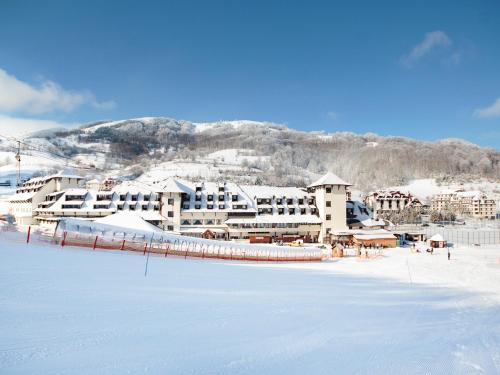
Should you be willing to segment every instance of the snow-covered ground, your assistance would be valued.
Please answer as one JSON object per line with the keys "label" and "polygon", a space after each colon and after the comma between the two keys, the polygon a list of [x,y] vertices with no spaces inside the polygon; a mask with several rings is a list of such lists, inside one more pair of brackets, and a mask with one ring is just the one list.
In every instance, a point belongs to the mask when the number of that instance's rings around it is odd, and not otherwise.
{"label": "snow-covered ground", "polygon": [[0,373],[11,374],[291,374],[497,374],[500,370],[500,248],[460,248],[454,251],[451,262],[439,251],[433,255],[412,253],[405,249],[387,250],[385,257],[367,261],[350,258],[316,264],[263,264],[155,257],[149,257],[147,278],[144,274],[146,257],[135,254],[56,247],[6,239],[6,233],[0,233]]}
{"label": "snow-covered ground", "polygon": [[188,160],[176,159],[171,161],[163,162],[153,166],[141,176],[137,179],[142,182],[153,183],[159,181],[163,181],[169,177],[182,178],[208,179],[225,178],[229,175],[242,175],[239,180],[245,181],[249,171],[256,174],[260,171],[252,165],[263,165],[269,162],[269,156],[263,156],[253,155],[251,151],[242,149],[224,149],[209,154],[205,156],[196,158],[196,160]]}

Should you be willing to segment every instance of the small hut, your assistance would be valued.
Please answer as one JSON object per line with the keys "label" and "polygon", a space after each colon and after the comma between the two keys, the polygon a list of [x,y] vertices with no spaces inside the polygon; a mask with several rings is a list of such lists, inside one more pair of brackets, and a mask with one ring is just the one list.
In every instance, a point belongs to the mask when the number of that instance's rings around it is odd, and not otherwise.
{"label": "small hut", "polygon": [[430,243],[430,246],[433,248],[442,248],[447,247],[447,242],[440,234],[436,234],[429,239]]}

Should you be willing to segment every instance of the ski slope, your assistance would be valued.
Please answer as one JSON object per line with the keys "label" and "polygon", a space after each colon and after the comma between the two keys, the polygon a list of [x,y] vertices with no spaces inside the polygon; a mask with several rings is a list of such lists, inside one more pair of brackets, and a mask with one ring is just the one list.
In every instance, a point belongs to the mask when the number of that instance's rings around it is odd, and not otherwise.
{"label": "ski slope", "polygon": [[444,253],[417,254],[401,249],[386,252],[386,257],[371,261],[361,261],[351,258],[317,264],[263,264],[153,257],[149,258],[147,278],[144,276],[146,257],[134,254],[27,244],[0,233],[0,374],[372,374],[497,374],[500,370],[500,248],[456,249],[450,262]]}

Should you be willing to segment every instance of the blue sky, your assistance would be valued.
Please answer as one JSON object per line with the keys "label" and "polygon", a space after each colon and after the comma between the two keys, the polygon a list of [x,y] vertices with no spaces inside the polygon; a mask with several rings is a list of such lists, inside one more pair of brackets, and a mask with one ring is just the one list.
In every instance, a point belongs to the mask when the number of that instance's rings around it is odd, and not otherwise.
{"label": "blue sky", "polygon": [[500,1],[379,1],[353,2],[313,1],[33,1],[0,0],[0,128],[6,129],[9,123],[34,126],[83,123],[103,119],[118,119],[145,116],[164,116],[197,121],[244,119],[274,121],[301,130],[372,132],[384,135],[400,135],[429,140],[457,137],[500,149],[500,49]]}

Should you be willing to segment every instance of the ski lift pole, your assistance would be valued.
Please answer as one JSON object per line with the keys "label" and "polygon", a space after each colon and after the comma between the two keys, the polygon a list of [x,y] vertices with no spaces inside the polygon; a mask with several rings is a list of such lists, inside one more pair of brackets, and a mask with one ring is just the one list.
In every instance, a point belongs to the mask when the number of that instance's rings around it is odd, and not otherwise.
{"label": "ski lift pole", "polygon": [[21,167],[21,163],[20,148],[21,142],[19,141],[17,141],[18,144],[17,153],[15,157],[16,160],[18,165],[17,182],[16,186],[19,187],[21,183],[20,171]]}
{"label": "ski lift pole", "polygon": [[[150,251],[148,251],[145,266],[145,270],[144,275],[146,278],[147,274],[148,268],[149,257],[151,252],[151,248],[154,235],[154,233],[153,233],[150,240]],[[146,250],[146,247],[145,248]]]}

